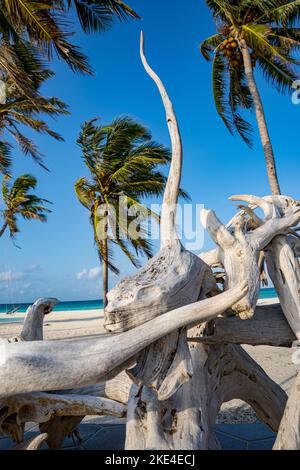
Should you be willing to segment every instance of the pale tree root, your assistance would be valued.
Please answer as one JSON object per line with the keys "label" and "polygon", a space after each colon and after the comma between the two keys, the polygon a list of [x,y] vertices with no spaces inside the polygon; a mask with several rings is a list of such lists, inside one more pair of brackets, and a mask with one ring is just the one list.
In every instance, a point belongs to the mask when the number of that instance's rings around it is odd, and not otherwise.
{"label": "pale tree root", "polygon": [[[57,450],[61,448],[66,437],[71,436],[75,439],[79,432],[78,427],[82,420],[86,416],[65,416],[55,417],[51,419],[47,422],[40,424],[39,427],[41,433],[46,433],[47,435],[46,441],[49,448],[53,450]],[[76,439],[80,442],[81,444],[80,439]]]}
{"label": "pale tree root", "polygon": [[[85,416],[57,416],[44,423],[40,424],[40,432],[48,434],[47,441],[48,447],[51,449],[57,449],[61,448],[66,437],[70,435],[80,443],[80,438],[78,428],[79,425]],[[119,402],[127,407],[129,392],[132,382],[124,370],[113,379],[105,383],[89,387],[67,391],[62,391],[61,394],[70,393],[75,393],[78,395],[85,395],[103,397]]]}
{"label": "pale tree root", "polygon": [[254,346],[263,345],[267,345],[277,347],[292,347],[293,343],[297,338],[290,327],[283,313],[281,306],[277,303],[263,306],[256,307],[255,314],[252,318],[245,322],[236,316],[226,317],[227,316],[219,317],[209,323],[207,334],[196,338],[188,338],[188,342],[198,342],[209,345],[218,344],[245,344]]}
{"label": "pale tree root", "polygon": [[[197,344],[190,348],[193,363],[194,375],[187,383],[183,384],[179,390],[167,400],[159,402],[156,392],[149,387],[133,385],[130,391],[127,414],[126,449],[131,450],[135,449],[184,450],[191,450],[220,449],[215,433],[215,424],[217,415],[223,403],[236,398],[243,400],[253,407],[259,418],[273,430],[277,432],[287,399],[285,392],[274,382],[270,379],[259,365],[238,345],[220,345],[207,347]],[[197,334],[196,328],[193,334]]]}
{"label": "pale tree root", "polygon": [[293,384],[280,426],[278,431],[277,438],[274,445],[273,450],[300,450],[300,374],[299,372]]}
{"label": "pale tree root", "polygon": [[46,441],[48,437],[46,433],[44,433],[33,437],[21,443],[14,446],[11,450],[39,450]]}
{"label": "pale tree root", "polygon": [[[0,401],[0,434],[9,435],[15,442],[19,443],[23,442],[25,422],[45,423],[51,420],[62,417],[71,417],[74,425],[76,416],[79,423],[85,415],[109,415],[119,417],[125,417],[126,413],[126,406],[120,403],[101,397],[74,395],[67,395],[48,393],[32,393],[8,397]],[[46,440],[51,441],[52,436],[50,433]],[[74,428],[69,430],[68,434],[74,430]],[[61,424],[64,420],[58,420]],[[50,431],[54,429],[50,427]]]}

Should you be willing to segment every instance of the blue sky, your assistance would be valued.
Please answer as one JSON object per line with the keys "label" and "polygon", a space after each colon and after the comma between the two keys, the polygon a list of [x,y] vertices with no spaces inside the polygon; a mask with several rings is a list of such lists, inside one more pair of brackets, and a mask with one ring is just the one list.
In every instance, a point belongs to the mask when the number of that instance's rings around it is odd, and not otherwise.
{"label": "blue sky", "polygon": [[[16,239],[21,249],[16,248],[7,237],[1,238],[0,269],[0,303],[30,301],[42,296],[54,296],[62,300],[96,299],[100,294],[100,282],[99,265],[86,212],[78,203],[73,188],[75,180],[86,173],[76,141],[81,123],[97,115],[107,122],[119,115],[132,115],[150,128],[154,139],[169,146],[169,140],[163,108],[156,88],[142,68],[139,57],[139,33],[142,28],[145,33],[147,54],[149,61],[162,78],[173,101],[180,125],[184,146],[184,164],[182,186],[190,193],[193,202],[215,210],[224,223],[235,213],[235,207],[227,198],[233,194],[244,193],[264,195],[269,192],[262,150],[257,139],[252,151],[237,137],[233,138],[224,127],[214,108],[211,87],[211,65],[202,59],[198,47],[201,40],[214,32],[214,26],[204,1],[189,0],[183,3],[177,0],[128,0],[131,6],[142,16],[143,20],[117,24],[107,34],[86,36],[78,30],[76,41],[88,55],[95,72],[95,77],[74,75],[62,62],[54,61],[53,66],[56,76],[45,85],[44,94],[58,96],[69,104],[72,115],[52,123],[53,128],[63,134],[66,142],[58,143],[47,137],[35,138],[47,158],[51,173],[46,173],[16,150],[14,161],[14,176],[29,172],[39,178],[38,194],[54,202],[53,211],[47,224],[20,221],[21,232]],[[259,76],[259,82],[278,162],[278,171],[283,192],[300,200],[298,141],[298,127],[300,107],[292,104],[291,96],[278,96],[275,91],[267,87]],[[128,275],[135,270],[122,256],[116,253],[122,275]],[[209,249],[212,244],[207,234],[203,249]],[[110,285],[114,285],[119,279],[111,274]]]}

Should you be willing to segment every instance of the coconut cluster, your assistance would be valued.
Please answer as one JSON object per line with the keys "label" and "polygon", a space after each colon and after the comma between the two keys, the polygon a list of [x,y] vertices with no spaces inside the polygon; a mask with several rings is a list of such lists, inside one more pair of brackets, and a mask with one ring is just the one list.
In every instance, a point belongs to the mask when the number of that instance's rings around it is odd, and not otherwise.
{"label": "coconut cluster", "polygon": [[[243,66],[243,60],[241,52],[238,43],[234,37],[230,37],[226,39],[225,39],[221,45],[220,48],[225,58],[228,59],[230,67],[234,69],[239,68]],[[255,67],[257,59],[257,58],[256,54],[252,52],[251,55],[252,66]]]}
{"label": "coconut cluster", "polygon": [[237,41],[232,37],[228,37],[230,38],[224,40],[220,47],[224,56],[228,59],[229,63],[232,68],[237,68],[242,66],[242,58]]}

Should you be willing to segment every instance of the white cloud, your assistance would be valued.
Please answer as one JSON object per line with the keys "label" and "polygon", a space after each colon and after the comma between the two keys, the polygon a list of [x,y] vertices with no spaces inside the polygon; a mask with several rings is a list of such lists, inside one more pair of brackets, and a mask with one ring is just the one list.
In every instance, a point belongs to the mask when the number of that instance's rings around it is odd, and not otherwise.
{"label": "white cloud", "polygon": [[76,274],[76,278],[77,280],[81,280],[85,278],[87,274],[87,270],[85,269],[83,269],[83,270],[77,273]]}
{"label": "white cloud", "polygon": [[7,282],[20,279],[24,277],[24,272],[14,272],[10,270],[8,271],[6,271],[0,272],[0,282]]}
{"label": "white cloud", "polygon": [[29,273],[37,271],[41,269],[39,265],[35,264],[31,264],[33,265],[28,266],[25,271]]}
{"label": "white cloud", "polygon": [[90,279],[94,279],[98,278],[101,272],[101,268],[99,267],[94,267],[96,268],[91,268],[88,273],[88,278]]}
{"label": "white cloud", "polygon": [[95,267],[93,268],[88,269],[84,268],[83,270],[76,273],[76,279],[80,281],[85,279],[92,280],[98,279],[101,273],[101,268],[99,267]]}

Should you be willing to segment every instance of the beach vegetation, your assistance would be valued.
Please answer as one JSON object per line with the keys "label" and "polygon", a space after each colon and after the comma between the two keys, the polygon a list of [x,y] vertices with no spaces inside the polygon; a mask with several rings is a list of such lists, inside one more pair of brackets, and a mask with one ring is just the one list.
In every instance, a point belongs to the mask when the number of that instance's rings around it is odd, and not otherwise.
{"label": "beach vegetation", "polygon": [[[83,124],[78,140],[82,153],[83,160],[89,172],[89,176],[82,177],[75,183],[75,189],[80,203],[89,210],[94,239],[103,268],[103,300],[105,306],[108,287],[108,269],[117,275],[120,271],[113,259],[113,247],[119,247],[135,267],[140,267],[138,256],[143,254],[148,258],[152,256],[152,248],[147,236],[148,227],[146,222],[133,225],[137,215],[132,213],[131,209],[135,207],[147,217],[159,219],[157,214],[151,211],[144,202],[147,198],[162,196],[167,179],[159,169],[170,162],[170,150],[153,140],[149,130],[135,120],[129,117],[122,117],[116,119],[108,125],[99,125],[95,119]],[[181,191],[181,195],[185,196],[185,192]]]}
{"label": "beach vegetation", "polygon": [[38,196],[32,191],[35,191],[37,185],[37,181],[35,177],[29,174],[25,174],[18,177],[13,181],[11,177],[8,175],[3,176],[2,183],[2,196],[4,207],[1,211],[1,215],[3,219],[3,224],[0,230],[0,236],[1,238],[8,229],[11,238],[14,239],[19,230],[17,223],[19,217],[20,217],[26,220],[37,220],[43,222],[47,222],[47,216],[51,211],[47,206],[51,202]]}
{"label": "beach vegetation", "polygon": [[216,109],[231,134],[237,131],[246,143],[251,146],[252,142],[252,125],[242,116],[243,111],[255,111],[261,140],[264,152],[270,188],[273,194],[280,194],[280,187],[278,179],[274,153],[260,91],[258,86],[256,70],[260,72],[268,84],[272,86],[279,92],[290,92],[293,82],[297,79],[296,68],[299,63],[297,59],[297,53],[300,47],[300,29],[296,26],[300,13],[300,1],[270,0],[207,0],[207,4],[212,13],[216,25],[217,33],[204,40],[200,45],[200,49],[205,59],[212,61],[212,77],[213,93]]}

